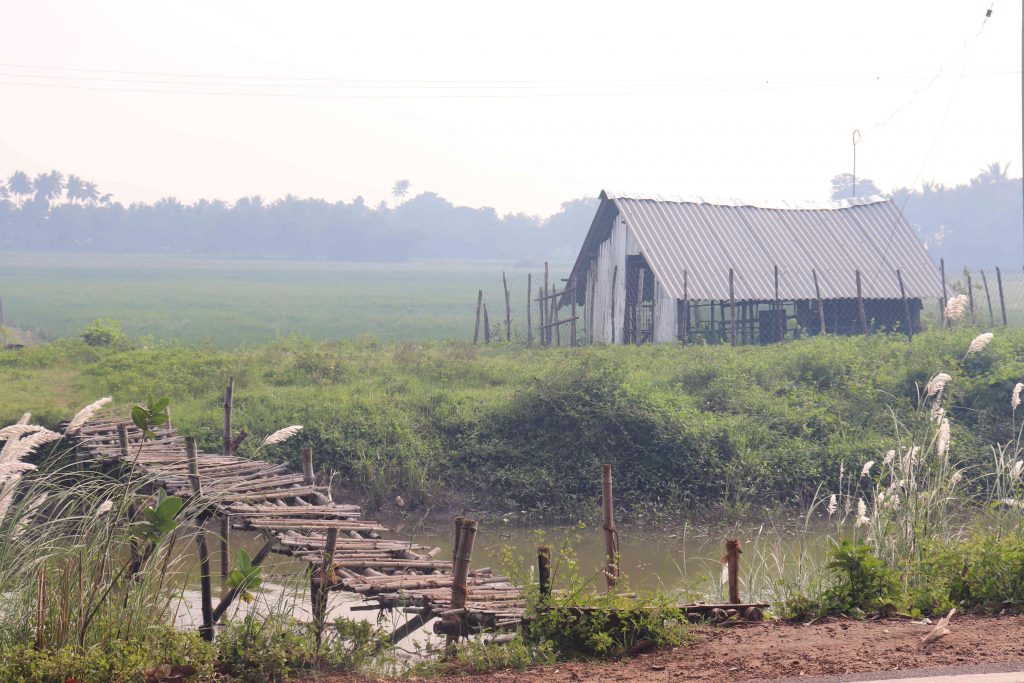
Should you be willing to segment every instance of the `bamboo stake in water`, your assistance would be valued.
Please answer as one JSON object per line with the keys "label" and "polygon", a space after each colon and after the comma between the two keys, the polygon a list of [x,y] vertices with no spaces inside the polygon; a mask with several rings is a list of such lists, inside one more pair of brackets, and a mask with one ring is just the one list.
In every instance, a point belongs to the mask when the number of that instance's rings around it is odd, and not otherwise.
{"label": "bamboo stake in water", "polygon": [[614,509],[612,479],[612,466],[605,463],[602,467],[602,525],[604,533],[606,556],[606,563],[605,572],[607,585],[609,592],[614,588],[619,577],[619,547],[618,534],[614,518]]}
{"label": "bamboo stake in water", "polygon": [[740,604],[739,583],[739,555],[741,552],[739,540],[732,539],[726,541],[726,557],[728,580],[729,603],[734,604]]}
{"label": "bamboo stake in water", "polygon": [[[212,594],[211,575],[209,553],[206,541],[205,530],[203,526],[206,516],[202,513],[197,521],[197,531],[196,540],[200,563],[201,603],[202,623],[200,634],[204,640],[213,641]],[[194,437],[188,436],[185,441],[190,484],[192,491],[193,498],[201,500],[202,494],[201,483],[199,478],[196,443]]]}

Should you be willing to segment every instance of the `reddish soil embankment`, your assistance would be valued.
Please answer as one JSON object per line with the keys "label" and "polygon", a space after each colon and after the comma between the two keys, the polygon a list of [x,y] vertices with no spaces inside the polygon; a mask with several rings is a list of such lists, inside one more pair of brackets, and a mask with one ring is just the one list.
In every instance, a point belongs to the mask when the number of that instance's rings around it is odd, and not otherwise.
{"label": "reddish soil embankment", "polygon": [[869,672],[900,672],[910,669],[943,666],[962,666],[1003,662],[1024,662],[1024,616],[985,617],[956,615],[949,626],[950,634],[926,646],[920,640],[932,627],[900,619],[861,622],[843,619],[828,619],[805,626],[776,621],[725,628],[699,630],[695,641],[691,645],[612,662],[570,662],[524,671],[505,671],[444,678],[465,683],[523,681],[535,683],[637,681],[742,681]]}

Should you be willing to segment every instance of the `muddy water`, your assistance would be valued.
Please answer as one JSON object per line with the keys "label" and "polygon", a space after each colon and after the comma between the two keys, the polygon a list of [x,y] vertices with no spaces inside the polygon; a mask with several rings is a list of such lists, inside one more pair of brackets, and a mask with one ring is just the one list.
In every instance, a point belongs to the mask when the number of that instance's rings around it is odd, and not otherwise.
{"label": "muddy water", "polygon": [[[795,583],[811,574],[824,556],[828,541],[822,526],[806,524],[802,519],[779,519],[771,523],[719,524],[710,523],[640,528],[623,525],[619,527],[622,572],[630,589],[645,591],[664,591],[677,595],[680,599],[713,601],[724,598],[721,559],[726,538],[740,538],[743,549],[741,561],[741,597],[746,600],[770,601],[778,597],[778,578]],[[538,543],[554,548],[553,568],[557,584],[559,572],[567,572],[567,557],[576,559],[579,575],[592,581],[597,588],[603,589],[604,540],[601,528],[577,526],[536,529],[500,521],[480,524],[473,556],[473,567],[488,566],[500,573],[508,568],[526,579],[533,579]],[[288,611],[301,620],[311,620],[309,585],[304,563],[273,554],[265,563],[263,586],[253,605],[237,604],[228,617],[238,617],[250,611],[260,613]],[[440,547],[440,558],[451,557],[452,531],[437,525],[426,525],[403,519],[385,521],[391,530],[384,536],[411,541],[427,548]],[[377,612],[354,611],[350,608],[361,603],[360,597],[339,591],[330,593],[330,616],[377,620]],[[199,620],[198,578],[194,575],[189,589],[183,592],[177,620],[182,627],[195,626]],[[253,555],[262,543],[256,535],[233,533],[231,555],[244,546]],[[215,594],[219,598],[219,543],[211,542]],[[394,628],[405,619],[404,615],[393,615],[382,625]],[[429,629],[418,632],[421,641]]]}

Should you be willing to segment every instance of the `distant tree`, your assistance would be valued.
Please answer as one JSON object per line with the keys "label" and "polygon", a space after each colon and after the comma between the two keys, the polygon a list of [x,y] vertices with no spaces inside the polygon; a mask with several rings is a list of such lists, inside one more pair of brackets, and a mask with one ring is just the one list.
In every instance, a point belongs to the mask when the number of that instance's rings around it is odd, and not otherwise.
{"label": "distant tree", "polygon": [[979,185],[992,185],[1001,183],[1008,180],[1008,164],[1003,165],[997,162],[993,162],[982,169],[977,176],[970,181],[972,186]]}
{"label": "distant tree", "polygon": [[395,183],[392,189],[392,194],[395,198],[400,200],[406,196],[411,186],[411,182],[407,179],[403,179],[395,182]]}
{"label": "distant tree", "polygon": [[99,192],[96,184],[90,181],[83,182],[83,185],[80,194],[81,199],[85,202],[92,204],[99,198]]}
{"label": "distant tree", "polygon": [[86,182],[81,178],[73,174],[68,174],[65,186],[65,193],[69,202],[74,203],[84,199],[84,191]]}
{"label": "distant tree", "polygon": [[50,173],[40,173],[33,181],[33,187],[36,199],[43,199],[49,202],[61,196],[64,188],[64,178],[62,174],[53,169]]}
{"label": "distant tree", "polygon": [[856,188],[854,188],[854,175],[847,173],[834,176],[831,182],[832,186],[831,198],[834,200],[847,199],[853,196],[864,197],[883,194],[881,190],[875,185],[873,181],[867,178],[856,178]]}
{"label": "distant tree", "polygon": [[8,180],[6,186],[10,193],[16,198],[19,208],[22,202],[22,198],[32,193],[33,186],[30,177],[24,172],[19,170],[14,172]]}

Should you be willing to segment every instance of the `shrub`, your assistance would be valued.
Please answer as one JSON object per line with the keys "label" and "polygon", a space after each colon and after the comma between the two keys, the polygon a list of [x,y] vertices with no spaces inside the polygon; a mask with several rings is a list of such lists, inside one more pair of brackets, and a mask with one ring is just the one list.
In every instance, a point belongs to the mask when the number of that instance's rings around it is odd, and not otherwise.
{"label": "shrub", "polygon": [[98,347],[109,347],[119,343],[125,340],[125,336],[122,330],[120,323],[112,319],[96,319],[85,328],[80,336],[88,345]]}

